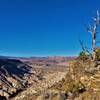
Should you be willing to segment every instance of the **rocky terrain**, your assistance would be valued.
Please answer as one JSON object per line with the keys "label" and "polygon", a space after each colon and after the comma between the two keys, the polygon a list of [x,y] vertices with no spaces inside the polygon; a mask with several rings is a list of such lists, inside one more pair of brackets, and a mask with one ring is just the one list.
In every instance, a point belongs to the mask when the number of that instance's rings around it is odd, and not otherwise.
{"label": "rocky terrain", "polygon": [[[33,85],[29,88],[28,88],[24,91],[19,94],[19,95],[12,99],[13,100],[39,100],[37,99],[41,97],[40,93],[41,94],[45,92],[43,91],[47,91],[48,88],[52,86],[58,82],[62,80],[62,78],[64,78],[66,74],[67,73],[61,72],[56,73],[58,72],[50,74],[49,73],[46,77],[45,75],[45,79],[41,81],[36,84]],[[41,100],[43,99],[38,99]]]}
{"label": "rocky terrain", "polygon": [[[47,74],[45,75],[44,80],[40,81],[42,82],[38,84],[35,86],[35,89],[33,85],[29,90],[29,88],[17,97],[12,100],[100,100],[100,62],[99,60],[95,62],[90,60],[91,59],[86,59],[85,61],[77,58],[77,59],[74,60],[69,62],[69,67],[67,67],[66,71],[63,70],[62,72],[58,71],[53,73],[49,72],[50,70],[50,68]],[[33,89],[33,93],[32,91]],[[30,91],[32,92],[29,92]]]}
{"label": "rocky terrain", "polygon": [[32,68],[22,62],[18,60],[8,59],[3,58],[5,59],[0,59],[0,96],[8,98],[9,97],[13,95],[13,94],[18,92],[19,91],[23,90],[27,85],[27,80],[25,78],[26,76],[31,74],[30,71],[31,69]]}
{"label": "rocky terrain", "polygon": [[63,80],[56,84],[51,88],[49,89],[55,90],[60,92],[60,98],[65,98],[63,99],[50,99],[53,100],[100,100],[100,63],[99,61],[95,63],[90,60],[86,60],[85,62],[81,60],[77,59],[75,60],[71,62],[70,61],[70,65],[68,73],[67,73],[65,78]]}
{"label": "rocky terrain", "polygon": [[[51,59],[51,58],[46,59],[38,58],[33,60],[33,57],[32,60],[28,60],[20,58],[15,59],[6,57],[1,57],[0,62],[0,100],[10,99],[15,100],[23,100],[29,96],[27,95],[32,95],[32,97],[30,100],[35,100],[33,97],[37,97],[36,98],[44,91],[51,87],[55,84],[62,80],[65,76],[68,68],[68,65],[66,65],[67,61],[64,60],[64,58],[55,57]],[[58,58],[60,60],[57,62]],[[63,65],[61,64],[62,62],[63,64]],[[29,100],[29,99],[27,99],[25,100]],[[29,97],[31,98],[31,96]]]}
{"label": "rocky terrain", "polygon": [[[50,60],[46,60],[48,62],[44,62],[46,61],[44,60],[36,60],[36,62],[31,60],[32,61],[26,60],[22,61],[18,60],[6,59],[0,59],[0,84],[0,95],[1,95],[0,100],[4,100],[8,99],[13,100],[100,100],[100,62],[99,60],[95,62],[90,59],[75,58],[74,60],[66,61],[61,61],[61,60],[58,62],[53,59],[55,61],[50,63]],[[3,99],[1,99],[2,96]],[[6,98],[6,99],[4,98],[5,96]]]}
{"label": "rocky terrain", "polygon": [[65,78],[68,68],[68,66],[66,65],[62,65],[64,66],[53,64],[52,66],[52,64],[47,66],[45,65],[44,67],[44,63],[41,67],[41,65],[37,65],[37,66],[33,64],[31,64],[31,66],[33,65],[34,70],[31,70],[31,72],[35,74],[35,76],[39,77],[37,78],[39,79],[34,82],[33,77],[35,77],[31,75],[31,77],[28,83],[29,83],[32,85],[24,91],[18,94],[16,97],[12,98],[12,100],[39,100],[37,99],[42,100],[41,98],[41,94],[42,94],[55,84],[56,84],[62,80],[64,78]]}

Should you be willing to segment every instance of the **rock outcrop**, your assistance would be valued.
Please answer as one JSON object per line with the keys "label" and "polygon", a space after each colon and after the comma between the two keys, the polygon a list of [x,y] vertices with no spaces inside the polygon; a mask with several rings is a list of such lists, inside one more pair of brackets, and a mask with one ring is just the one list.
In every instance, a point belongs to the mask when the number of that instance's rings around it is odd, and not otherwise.
{"label": "rock outcrop", "polygon": [[12,96],[17,93],[17,92],[22,90],[23,89],[27,86],[27,80],[24,79],[26,75],[32,74],[30,72],[31,67],[18,60],[8,59],[3,58],[5,59],[0,59],[0,95],[3,99],[3,97],[8,98],[11,96]]}
{"label": "rock outcrop", "polygon": [[100,100],[100,70],[99,65],[100,67],[99,62],[97,66],[94,66],[95,62],[93,62],[89,60],[88,60],[84,62],[81,60],[77,60],[77,59],[74,61],[70,62],[69,70],[67,74],[65,79],[64,79],[60,82],[52,87],[52,89],[54,89],[60,91],[60,92],[63,91],[65,92],[66,99],[64,100]]}

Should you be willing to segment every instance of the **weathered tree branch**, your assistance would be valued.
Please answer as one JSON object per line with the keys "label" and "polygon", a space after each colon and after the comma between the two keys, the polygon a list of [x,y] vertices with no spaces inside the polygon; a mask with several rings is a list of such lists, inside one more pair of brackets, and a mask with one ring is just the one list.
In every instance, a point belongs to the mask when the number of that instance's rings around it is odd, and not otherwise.
{"label": "weathered tree branch", "polygon": [[100,22],[99,15],[99,11],[97,9],[97,13],[96,17],[93,18],[94,23],[93,24],[93,25],[88,27],[87,29],[88,33],[91,33],[92,37],[92,54],[93,60],[94,62],[96,58],[96,54],[95,50],[97,41],[96,42],[97,29],[98,26]]}
{"label": "weathered tree branch", "polygon": [[84,47],[83,41],[79,39],[79,42],[83,51],[88,53],[90,56],[91,54],[87,47],[85,45]]}

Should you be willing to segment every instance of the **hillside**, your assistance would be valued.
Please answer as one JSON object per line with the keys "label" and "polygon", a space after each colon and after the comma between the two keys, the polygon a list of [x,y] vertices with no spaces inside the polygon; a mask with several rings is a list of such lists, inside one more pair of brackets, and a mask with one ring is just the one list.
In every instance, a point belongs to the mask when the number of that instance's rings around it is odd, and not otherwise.
{"label": "hillside", "polygon": [[[50,88],[50,90],[55,90],[59,92],[60,92],[60,98],[61,98],[63,99],[58,99],[61,100],[100,100],[100,62],[96,63],[96,66],[95,63],[90,60],[85,61],[85,62],[81,60],[77,59],[71,62],[70,63],[69,69],[68,73],[67,73],[65,78],[61,81]],[[54,100],[58,100],[56,97],[56,99],[51,99]]]}
{"label": "hillside", "polygon": [[8,98],[10,96],[11,96],[19,91],[23,90],[27,85],[27,80],[24,78],[28,75],[32,73],[30,73],[31,67],[25,64],[19,60],[7,59],[0,59],[0,96],[4,96]]}

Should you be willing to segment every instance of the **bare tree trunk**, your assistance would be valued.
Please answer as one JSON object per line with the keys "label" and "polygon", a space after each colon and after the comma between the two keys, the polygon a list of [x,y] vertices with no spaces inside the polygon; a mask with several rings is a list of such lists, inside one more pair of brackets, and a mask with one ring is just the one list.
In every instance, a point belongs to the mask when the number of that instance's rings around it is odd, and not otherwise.
{"label": "bare tree trunk", "polygon": [[[93,61],[95,61],[96,58],[96,52],[95,52],[95,49],[96,49],[96,36],[95,36],[96,34],[95,32],[92,33],[92,57],[93,57]],[[94,30],[95,31],[95,30]]]}

